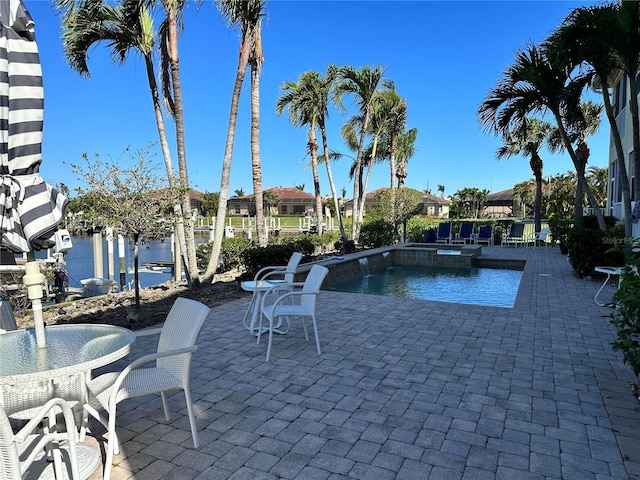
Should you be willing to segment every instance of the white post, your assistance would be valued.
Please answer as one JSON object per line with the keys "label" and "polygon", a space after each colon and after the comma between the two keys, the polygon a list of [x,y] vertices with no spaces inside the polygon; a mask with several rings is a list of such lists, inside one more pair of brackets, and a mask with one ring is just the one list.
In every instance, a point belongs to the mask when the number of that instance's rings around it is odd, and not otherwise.
{"label": "white post", "polygon": [[172,245],[176,245],[173,249],[174,273],[174,281],[179,282],[182,276],[182,260],[180,246],[177,236],[172,235]]}
{"label": "white post", "polygon": [[46,342],[44,328],[44,324],[42,312],[42,304],[41,299],[43,295],[42,285],[44,285],[45,277],[40,271],[38,263],[34,261],[25,263],[25,273],[23,281],[28,290],[28,297],[32,303],[32,310],[34,317],[34,323],[36,338],[36,347],[41,348],[46,347]]}
{"label": "white post", "polygon": [[103,260],[102,232],[99,229],[98,231],[93,233],[93,237],[94,269],[94,277],[99,278],[103,278],[104,275]]}
{"label": "white post", "polygon": [[118,234],[118,248],[119,266],[120,288],[123,291],[126,285],[126,275],[125,254],[124,237],[120,234]]}
{"label": "white post", "polygon": [[106,232],[107,245],[108,261],[108,277],[113,283],[115,278],[114,265],[114,257],[113,234],[113,227],[107,227]]}

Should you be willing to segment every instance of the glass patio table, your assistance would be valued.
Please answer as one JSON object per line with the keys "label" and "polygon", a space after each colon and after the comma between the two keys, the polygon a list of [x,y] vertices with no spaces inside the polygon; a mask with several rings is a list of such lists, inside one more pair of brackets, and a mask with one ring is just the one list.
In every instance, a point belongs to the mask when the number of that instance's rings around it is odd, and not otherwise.
{"label": "glass patio table", "polygon": [[[45,328],[46,347],[37,349],[34,329],[16,330],[0,334],[0,400],[9,415],[16,413],[19,418],[28,418],[29,410],[44,404],[48,399],[57,396],[70,401],[87,402],[87,395],[85,385],[86,377],[92,370],[109,364],[127,355],[136,337],[132,331],[118,326],[92,324],[51,325]],[[89,447],[78,445],[78,452],[81,475],[93,472],[99,464],[99,457],[96,451]],[[53,469],[47,468],[40,478],[51,478],[49,474],[53,474]]]}

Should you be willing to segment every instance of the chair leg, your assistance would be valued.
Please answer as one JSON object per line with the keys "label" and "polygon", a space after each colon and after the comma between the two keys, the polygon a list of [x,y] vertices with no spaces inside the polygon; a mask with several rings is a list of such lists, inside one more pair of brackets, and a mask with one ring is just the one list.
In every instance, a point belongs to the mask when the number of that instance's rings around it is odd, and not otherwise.
{"label": "chair leg", "polygon": [[167,400],[166,392],[162,390],[161,395],[165,417],[165,421],[170,421],[170,413]]}
{"label": "chair leg", "polygon": [[316,341],[317,351],[320,356],[321,353],[321,349],[320,344],[318,331],[316,319],[314,314],[312,317],[314,332],[315,337]]}
{"label": "chair leg", "polygon": [[306,317],[304,316],[301,317],[302,320],[305,337],[306,341],[308,342],[309,340],[307,328],[306,323]]}
{"label": "chair leg", "polygon": [[267,351],[266,356],[266,360],[268,363],[270,356],[271,349],[273,334],[273,330],[274,318],[269,318],[270,322],[269,328],[268,343]]}
{"label": "chair leg", "polygon": [[199,448],[199,441],[197,428],[193,408],[191,395],[189,387],[186,387],[184,390],[185,397],[192,434],[193,443],[195,448]]}

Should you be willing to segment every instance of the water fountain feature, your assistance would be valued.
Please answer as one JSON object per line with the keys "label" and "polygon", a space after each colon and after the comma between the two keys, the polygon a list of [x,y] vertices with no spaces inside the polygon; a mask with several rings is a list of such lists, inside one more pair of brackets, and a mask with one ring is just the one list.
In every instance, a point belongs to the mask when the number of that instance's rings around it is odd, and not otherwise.
{"label": "water fountain feature", "polygon": [[368,260],[365,256],[364,258],[357,259],[361,267],[362,275],[365,276],[369,275],[369,267]]}

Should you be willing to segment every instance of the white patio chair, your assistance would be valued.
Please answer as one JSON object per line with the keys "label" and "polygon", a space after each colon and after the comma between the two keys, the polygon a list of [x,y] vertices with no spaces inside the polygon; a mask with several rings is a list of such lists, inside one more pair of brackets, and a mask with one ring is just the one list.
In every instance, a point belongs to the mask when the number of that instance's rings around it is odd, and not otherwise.
{"label": "white patio chair", "polygon": [[[99,376],[88,383],[88,388],[91,394],[101,405],[108,414],[107,421],[90,405],[85,405],[85,410],[102,423],[108,429],[108,442],[106,459],[104,465],[104,479],[109,480],[114,455],[120,454],[116,431],[116,407],[119,402],[126,399],[157,393],[161,394],[166,421],[171,420],[167,402],[166,392],[180,389],[184,391],[194,447],[199,448],[198,434],[193,409],[190,388],[190,370],[192,355],[197,349],[196,342],[204,322],[210,311],[209,307],[199,302],[184,298],[177,298],[166,318],[163,327],[136,332],[137,336],[159,334],[157,353],[146,355],[132,362],[121,372],[111,372]],[[156,366],[144,368],[139,367],[154,361]]]}
{"label": "white patio chair", "polygon": [[[72,411],[65,401],[55,397],[42,405],[28,423],[21,428],[18,433],[14,434],[9,420],[2,405],[0,405],[0,480],[19,480],[29,473],[32,466],[35,474],[37,464],[41,472],[46,466],[45,449],[50,443],[53,447],[54,470],[56,478],[71,478],[75,480],[80,480],[76,440],[76,432]],[[41,430],[41,422],[57,408],[62,410],[65,426],[65,432]],[[64,440],[68,441],[68,457],[58,450],[57,443]],[[65,477],[63,467],[68,468]],[[68,460],[68,466],[63,464]],[[51,418],[56,418],[54,413]],[[44,462],[41,466],[40,461]]]}
{"label": "white patio chair", "polygon": [[311,316],[316,341],[317,351],[321,355],[321,350],[316,319],[316,300],[323,282],[328,272],[328,268],[315,264],[311,269],[304,283],[291,283],[292,290],[282,294],[281,286],[274,286],[264,295],[260,307],[261,312],[257,343],[259,343],[261,335],[263,317],[269,321],[268,334],[268,343],[266,357],[266,361],[269,361],[274,328],[277,320],[286,319],[288,326],[282,333],[286,333],[289,329],[289,317],[301,317],[306,340],[309,341],[305,318]]}
{"label": "white patio chair", "polygon": [[527,247],[530,242],[534,242],[533,243],[534,250],[539,242],[542,242],[542,244],[545,248],[547,245],[547,239],[550,234],[550,229],[547,227],[541,229],[541,231],[532,236],[527,239]]}
{"label": "white patio chair", "polygon": [[[259,270],[254,277],[254,281],[262,280],[266,280],[272,283],[279,281],[289,283],[293,283],[297,267],[303,257],[303,254],[299,252],[294,252],[291,256],[286,266],[266,266]],[[281,278],[273,278],[275,277],[283,277]]]}

